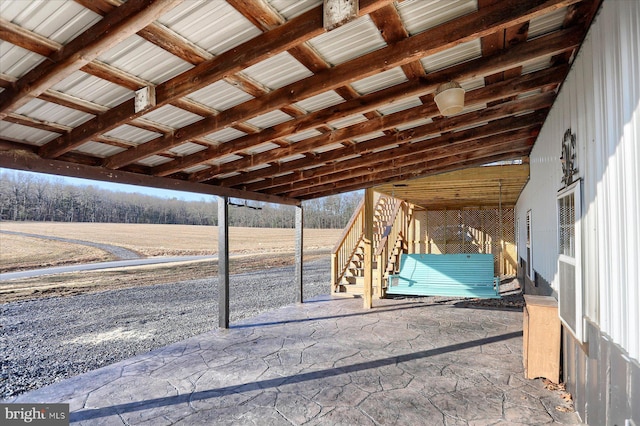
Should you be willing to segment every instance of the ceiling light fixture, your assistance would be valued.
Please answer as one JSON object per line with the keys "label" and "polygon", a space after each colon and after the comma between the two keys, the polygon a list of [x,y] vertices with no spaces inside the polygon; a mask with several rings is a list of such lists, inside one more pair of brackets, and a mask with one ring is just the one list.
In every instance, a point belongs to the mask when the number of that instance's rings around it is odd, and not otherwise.
{"label": "ceiling light fixture", "polygon": [[465,90],[460,85],[460,84],[454,81],[441,84],[435,92],[434,100],[440,112],[444,116],[450,116],[458,113],[462,111],[464,107],[464,100]]}

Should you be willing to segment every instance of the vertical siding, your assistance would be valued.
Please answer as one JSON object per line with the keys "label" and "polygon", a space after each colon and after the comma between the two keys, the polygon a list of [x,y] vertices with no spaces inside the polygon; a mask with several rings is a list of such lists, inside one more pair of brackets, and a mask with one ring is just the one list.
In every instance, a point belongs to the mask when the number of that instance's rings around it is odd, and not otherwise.
{"label": "vertical siding", "polygon": [[605,0],[602,9],[577,57],[532,151],[531,158],[531,178],[519,200],[516,209],[519,226],[520,253],[524,253],[523,240],[526,211],[532,209],[533,235],[533,268],[558,291],[557,254],[556,193],[561,186],[560,146],[564,132],[569,128],[576,134],[578,177],[583,179],[582,253],[583,257],[584,314],[635,360],[640,360],[640,293],[639,289],[640,229],[640,147],[640,2],[633,0]]}

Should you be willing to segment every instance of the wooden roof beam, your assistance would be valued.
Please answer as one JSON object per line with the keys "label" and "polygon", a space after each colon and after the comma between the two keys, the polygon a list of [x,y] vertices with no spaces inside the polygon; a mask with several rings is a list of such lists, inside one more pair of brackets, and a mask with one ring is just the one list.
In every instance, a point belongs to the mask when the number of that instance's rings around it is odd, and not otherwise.
{"label": "wooden roof beam", "polygon": [[4,118],[9,113],[22,106],[91,61],[102,53],[141,29],[184,0],[130,0],[107,15],[101,20],[68,43],[64,48],[51,54],[46,61],[34,68],[3,93],[3,99],[0,103],[0,119]]}
{"label": "wooden roof beam", "polygon": [[295,192],[343,180],[347,177],[360,176],[370,174],[373,168],[380,164],[386,164],[391,168],[397,168],[422,162],[426,157],[430,160],[451,156],[453,151],[457,154],[472,151],[480,147],[495,144],[495,139],[499,139],[499,144],[533,138],[541,125],[541,121],[537,123],[533,122],[521,129],[507,130],[496,134],[487,129],[476,129],[443,136],[403,147],[389,150],[391,160],[382,163],[379,156],[369,155],[366,162],[359,163],[351,160],[336,163],[331,166],[322,167],[323,171],[315,174],[310,178],[297,180],[293,178],[291,184],[273,188],[264,192],[274,194]]}
{"label": "wooden roof beam", "polygon": [[176,179],[162,178],[125,171],[114,171],[94,166],[82,164],[76,164],[66,161],[43,159],[32,153],[24,151],[4,150],[0,152],[0,167],[36,172],[118,183],[205,194],[231,197],[273,203],[289,205],[299,205],[300,201],[290,198],[220,187],[212,185],[189,182]]}
{"label": "wooden roof beam", "polygon": [[[186,95],[261,61],[291,48],[324,32],[322,25],[322,7],[319,6],[292,19],[285,24],[252,39],[165,82],[156,87],[156,105],[146,110],[135,113],[133,99],[124,102],[95,118],[77,127],[70,133],[55,139],[42,147],[39,152],[41,156],[48,158],[56,157],[77,147],[98,134],[106,132],[146,113],[150,112]],[[394,0],[362,0],[360,10],[363,15]],[[171,145],[173,139],[162,139],[164,146],[173,147],[194,137],[198,137],[210,132],[204,131],[190,136],[185,139],[181,138],[179,143]],[[183,134],[179,131],[175,131],[175,138]],[[133,163],[137,158],[126,163]],[[149,144],[149,141],[138,148]],[[214,121],[215,117],[208,117]]]}
{"label": "wooden roof beam", "polygon": [[385,183],[423,177],[470,167],[479,166],[497,161],[512,160],[528,155],[533,141],[526,141],[517,147],[511,146],[498,151],[488,152],[484,150],[478,150],[474,156],[473,152],[464,154],[458,157],[452,157],[446,161],[439,160],[439,164],[432,164],[426,162],[408,167],[404,169],[390,169],[379,172],[371,171],[366,175],[349,179],[336,183],[330,184],[307,191],[298,198],[303,200],[323,197],[340,193],[353,191],[371,187]]}
{"label": "wooden roof beam", "polygon": [[[297,154],[306,153],[325,145],[331,145],[378,131],[389,130],[411,121],[415,121],[415,117],[430,118],[439,116],[440,112],[434,103],[429,103],[361,123],[335,130],[329,133],[309,138],[281,148],[274,149],[242,159],[223,164],[195,174],[192,180],[197,181],[209,180],[215,176],[252,167],[259,164],[267,163]],[[501,82],[474,90],[466,94],[465,103],[467,107],[479,104],[489,103],[493,101],[514,96],[518,93],[530,91],[553,84],[560,83],[568,71],[567,65],[562,67],[543,70],[536,73],[512,79],[507,82]]]}
{"label": "wooden roof beam", "polygon": [[[190,139],[225,128],[236,123],[280,108],[287,105],[369,76],[377,72],[403,65],[425,56],[439,52],[465,42],[526,21],[580,0],[523,0],[507,7],[501,4],[463,16],[421,33],[309,77],[273,91],[262,97],[248,101],[229,109],[214,117],[206,118],[176,131],[173,138],[155,140],[139,145],[135,148],[115,155],[105,161],[105,167],[115,169],[181,144]],[[161,84],[155,92],[160,99],[166,89]],[[182,86],[178,85],[173,88],[180,91]]]}
{"label": "wooden roof beam", "polygon": [[[226,186],[234,186],[257,179],[302,169],[311,165],[332,161],[357,154],[361,156],[379,149],[396,144],[405,144],[414,139],[449,132],[466,126],[506,117],[521,112],[541,109],[549,107],[552,103],[554,98],[553,94],[547,93],[517,101],[513,101],[498,106],[445,119],[402,131],[393,136],[383,136],[343,148],[316,154],[312,159],[306,158],[275,165],[218,181],[217,183]],[[518,119],[512,124],[518,126]],[[353,160],[364,161],[361,157]]]}
{"label": "wooden roof beam", "polygon": [[444,70],[431,73],[423,79],[413,80],[348,101],[263,130],[258,133],[239,138],[230,143],[222,144],[159,166],[154,169],[154,175],[166,176],[184,169],[216,159],[225,155],[238,153],[257,145],[323,125],[327,120],[343,118],[350,115],[372,110],[387,103],[411,96],[420,96],[433,92],[441,81],[473,79],[486,74],[508,69],[540,56],[547,56],[575,48],[583,37],[583,31],[575,29],[568,29],[539,38],[504,51],[490,58],[480,58]]}

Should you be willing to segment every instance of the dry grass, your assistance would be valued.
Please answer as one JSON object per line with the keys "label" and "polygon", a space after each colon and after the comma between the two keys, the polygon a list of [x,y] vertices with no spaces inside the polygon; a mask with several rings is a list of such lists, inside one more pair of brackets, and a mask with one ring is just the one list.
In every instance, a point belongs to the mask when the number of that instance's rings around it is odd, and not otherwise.
{"label": "dry grass", "polygon": [[[155,225],[80,223],[4,222],[0,225],[2,230],[75,239],[121,246],[148,256],[214,254],[217,250],[218,227],[174,225]],[[200,261],[166,265],[156,265],[54,275],[7,281],[0,284],[0,303],[44,297],[70,295],[119,288],[166,283],[212,276],[217,273],[217,262]],[[0,271],[4,272],[68,264],[113,260],[103,250],[75,244],[4,234],[0,234]],[[230,228],[230,251],[237,256],[230,261],[231,272],[236,273],[294,264],[295,232],[291,229],[242,228]],[[309,229],[304,232],[305,261],[328,255],[343,230],[321,230]]]}
{"label": "dry grass", "polygon": [[[44,222],[3,222],[0,229],[4,230],[77,239],[115,245],[135,251],[147,256],[215,254],[217,250],[218,228],[209,226],[132,224],[74,223]],[[290,251],[294,249],[295,239],[295,231],[291,229],[253,228],[229,228],[230,249],[231,253],[257,253]],[[304,233],[304,245],[306,250],[331,249],[343,231],[336,229],[323,230],[308,229]],[[6,235],[2,235],[3,244]],[[5,252],[4,247],[1,252]]]}
{"label": "dry grass", "polygon": [[115,260],[110,254],[97,248],[49,240],[4,234],[0,234],[0,272],[41,268],[67,264],[88,263]]}

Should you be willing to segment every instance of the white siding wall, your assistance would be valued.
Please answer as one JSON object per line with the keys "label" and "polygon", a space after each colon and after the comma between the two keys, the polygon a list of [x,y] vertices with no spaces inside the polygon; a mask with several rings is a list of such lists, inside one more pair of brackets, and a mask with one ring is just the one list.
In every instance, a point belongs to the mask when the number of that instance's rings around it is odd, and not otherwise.
{"label": "white siding wall", "polygon": [[583,218],[582,222],[583,254],[584,315],[600,326],[601,331],[627,351],[631,358],[640,360],[640,194],[640,9],[640,2],[636,0],[606,0],[575,61],[536,143],[531,154],[531,177],[518,202],[516,209],[519,226],[519,253],[525,253],[524,240],[527,210],[532,210],[533,242],[533,268],[558,291],[556,193],[561,186],[561,165],[559,160],[564,132],[569,128],[576,134],[577,146],[578,177],[583,179]]}

